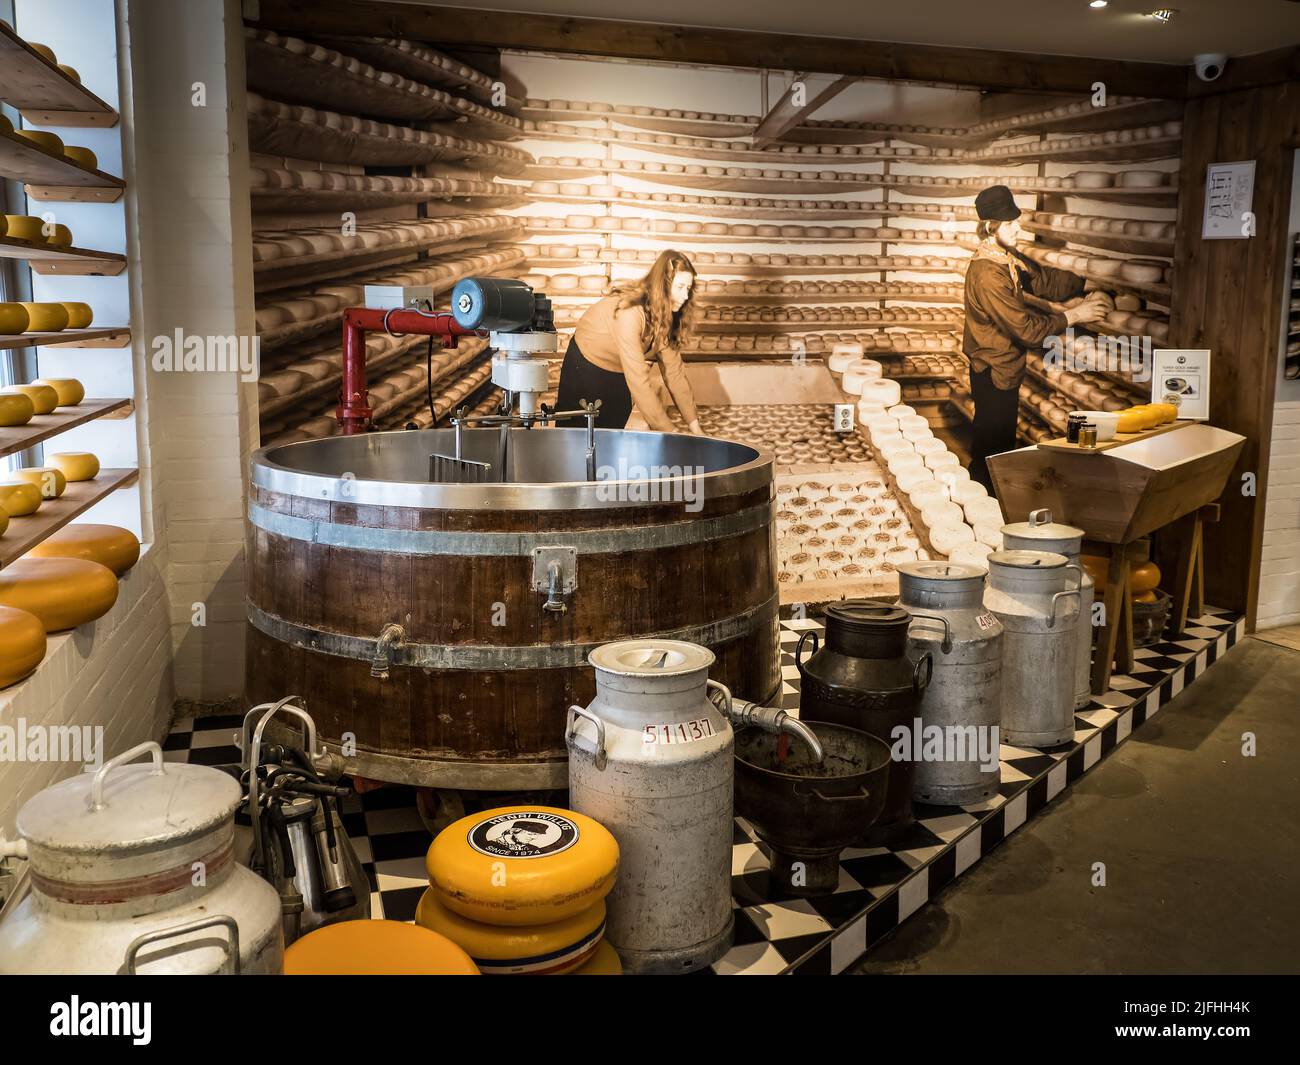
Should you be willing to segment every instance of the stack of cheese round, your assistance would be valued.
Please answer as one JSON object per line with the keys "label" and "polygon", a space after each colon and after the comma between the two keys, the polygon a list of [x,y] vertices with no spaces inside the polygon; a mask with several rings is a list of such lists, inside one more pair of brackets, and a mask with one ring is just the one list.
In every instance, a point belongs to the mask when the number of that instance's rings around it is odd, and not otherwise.
{"label": "stack of cheese round", "polygon": [[417,910],[416,921],[463,947],[484,974],[534,974],[567,972],[586,961],[601,944],[605,926],[605,898],[615,882],[619,855],[617,841],[602,825],[579,813],[545,806],[504,807],[468,816],[447,827],[431,844],[426,861],[430,884]]}
{"label": "stack of cheese round", "polygon": [[0,505],[9,517],[23,517],[35,513],[41,505],[42,497],[39,486],[25,481],[9,480],[0,482]]}
{"label": "stack of cheese round", "polygon": [[390,920],[356,920],[324,925],[299,938],[284,951],[284,975],[477,975],[479,971],[464,950],[446,938],[423,927]]}
{"label": "stack of cheese round", "polygon": [[107,612],[115,603],[118,592],[117,578],[112,570],[98,563],[79,558],[42,558],[22,557],[0,571],[0,605],[27,611],[37,617],[47,632],[64,631],[94,620]]}
{"label": "stack of cheese round", "polygon": [[43,415],[51,413],[58,405],[58,392],[47,384],[33,383],[27,384],[12,385],[0,390],[0,394],[23,394],[31,401],[34,415]]}
{"label": "stack of cheese round", "polygon": [[140,543],[133,533],[123,528],[107,525],[80,523],[69,525],[55,533],[28,552],[28,557],[47,558],[69,558],[87,560],[106,567],[119,577],[129,570],[139,559]]}
{"label": "stack of cheese round", "polygon": [[0,606],[0,689],[9,686],[31,674],[43,659],[46,648],[46,635],[45,628],[38,617],[27,611],[9,606]]}

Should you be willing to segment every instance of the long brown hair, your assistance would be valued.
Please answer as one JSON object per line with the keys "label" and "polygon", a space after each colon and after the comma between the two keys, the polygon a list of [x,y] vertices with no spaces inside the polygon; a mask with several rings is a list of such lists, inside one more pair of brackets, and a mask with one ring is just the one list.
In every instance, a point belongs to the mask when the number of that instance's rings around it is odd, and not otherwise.
{"label": "long brown hair", "polygon": [[680,347],[688,337],[694,320],[694,301],[696,287],[693,282],[690,294],[680,310],[673,312],[671,301],[671,285],[676,274],[682,270],[697,276],[694,266],[685,254],[677,250],[669,249],[662,252],[645,276],[636,283],[615,287],[614,294],[619,297],[618,307],[619,311],[636,305],[644,310],[642,340],[647,352],[653,354],[665,346]]}

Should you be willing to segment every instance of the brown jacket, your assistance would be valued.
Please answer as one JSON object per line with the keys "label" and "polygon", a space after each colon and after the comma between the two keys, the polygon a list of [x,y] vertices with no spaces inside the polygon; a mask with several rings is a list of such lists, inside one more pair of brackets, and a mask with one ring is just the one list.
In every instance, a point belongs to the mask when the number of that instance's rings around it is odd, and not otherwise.
{"label": "brown jacket", "polygon": [[582,354],[588,361],[602,369],[623,374],[635,406],[644,417],[651,429],[664,432],[676,432],[676,427],[664,408],[651,376],[651,363],[658,362],[669,391],[681,414],[688,424],[697,418],[697,411],[679,352],[669,345],[657,352],[646,352],[641,341],[645,313],[639,306],[618,310],[618,295],[609,295],[594,303],[582,316],[575,330],[575,339]]}
{"label": "brown jacket", "polygon": [[1025,351],[1042,346],[1048,337],[1067,329],[1065,315],[1050,311],[1026,296],[1057,303],[1084,294],[1084,279],[1068,271],[1046,267],[1015,253],[1009,254],[1006,261],[978,253],[970,261],[965,280],[965,318],[963,348],[975,372],[991,367],[993,384],[1002,389],[1018,389],[1026,371]]}

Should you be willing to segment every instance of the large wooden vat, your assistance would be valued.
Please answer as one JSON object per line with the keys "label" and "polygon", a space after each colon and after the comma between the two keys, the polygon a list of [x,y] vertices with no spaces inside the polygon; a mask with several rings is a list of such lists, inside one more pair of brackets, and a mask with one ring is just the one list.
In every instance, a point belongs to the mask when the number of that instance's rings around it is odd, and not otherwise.
{"label": "large wooden vat", "polygon": [[[376,779],[451,788],[504,789],[564,787],[566,779],[564,728],[568,706],[588,702],[595,689],[586,654],[602,642],[654,634],[704,644],[718,656],[712,675],[746,698],[763,703],[776,697],[780,682],[771,456],[741,444],[681,435],[598,430],[599,484],[585,482],[584,429],[512,430],[508,483],[428,484],[429,454],[452,452],[451,430],[394,432],[302,442],[260,450],[252,458],[248,514],[248,613],[247,698],[260,703],[291,693],[302,695],[326,745],[343,753],[353,772]],[[563,613],[543,608],[558,598],[533,583],[550,558],[559,558],[565,578],[576,571],[576,587],[559,597]],[[402,628],[385,677],[371,675],[382,631],[394,623]],[[464,455],[490,460],[499,444],[497,430],[467,431]]]}

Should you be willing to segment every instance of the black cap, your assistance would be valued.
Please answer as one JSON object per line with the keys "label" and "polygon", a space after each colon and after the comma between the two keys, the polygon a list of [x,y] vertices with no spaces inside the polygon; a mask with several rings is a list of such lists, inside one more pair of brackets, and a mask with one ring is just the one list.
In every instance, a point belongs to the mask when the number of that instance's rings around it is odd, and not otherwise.
{"label": "black cap", "polygon": [[975,203],[978,219],[983,220],[1011,221],[1020,218],[1021,212],[1014,200],[1011,190],[1006,185],[994,185],[984,189],[977,194]]}

